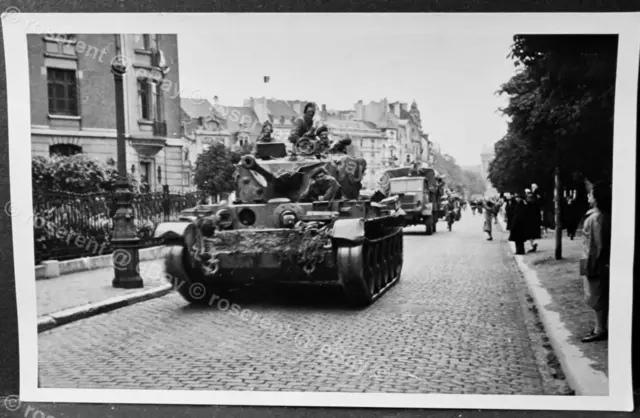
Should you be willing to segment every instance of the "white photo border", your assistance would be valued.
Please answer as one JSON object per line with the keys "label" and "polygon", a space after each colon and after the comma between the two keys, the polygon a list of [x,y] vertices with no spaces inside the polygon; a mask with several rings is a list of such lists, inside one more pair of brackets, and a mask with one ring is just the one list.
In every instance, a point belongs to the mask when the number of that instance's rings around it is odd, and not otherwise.
{"label": "white photo border", "polygon": [[264,405],[266,406],[370,407],[370,408],[524,409],[524,410],[598,410],[631,411],[633,407],[631,380],[631,313],[635,222],[636,107],[637,108],[638,70],[640,64],[640,13],[295,14],[295,19],[326,19],[330,26],[345,24],[384,29],[397,20],[399,30],[414,30],[417,25],[432,34],[503,33],[508,34],[619,34],[614,135],[612,276],[616,278],[610,292],[609,396],[520,396],[521,395],[375,394],[376,393],[256,392],[257,391],[95,390],[95,389],[47,389],[37,387],[38,350],[34,247],[31,223],[23,221],[32,214],[31,178],[31,117],[27,33],[184,33],[199,25],[214,27],[216,19],[254,19],[257,25],[293,16],[294,14],[231,14],[231,13],[19,13],[17,8],[5,11],[13,14],[10,20],[3,15],[3,33],[7,69],[11,204],[22,216],[13,219],[14,267],[19,328],[20,396],[25,402],[123,403],[123,404]]}

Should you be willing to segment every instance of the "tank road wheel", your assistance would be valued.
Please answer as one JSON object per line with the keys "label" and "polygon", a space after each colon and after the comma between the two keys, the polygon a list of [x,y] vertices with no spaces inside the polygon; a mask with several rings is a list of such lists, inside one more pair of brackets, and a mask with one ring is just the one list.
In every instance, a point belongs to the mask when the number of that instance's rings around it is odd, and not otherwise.
{"label": "tank road wheel", "polygon": [[384,269],[383,268],[384,279],[383,284],[385,286],[391,282],[395,276],[395,271],[394,264],[395,256],[394,258],[392,247],[393,247],[394,237],[384,243],[384,251],[383,255]]}
{"label": "tank road wheel", "polygon": [[373,265],[372,270],[373,274],[372,278],[374,283],[375,294],[379,292],[385,287],[384,281],[385,277],[383,260],[384,256],[383,249],[384,241],[377,243],[373,245],[373,250],[374,254],[373,259]]}
{"label": "tank road wheel", "polygon": [[343,287],[348,303],[356,307],[364,307],[370,305],[373,300],[373,293],[369,283],[366,278],[366,265],[368,261],[366,254],[364,244],[352,247],[339,247],[337,253],[337,267],[339,279],[343,283]]}
{"label": "tank road wheel", "polygon": [[402,230],[401,228],[394,234],[356,247],[339,247],[337,253],[337,268],[339,278],[343,285],[344,291],[348,302],[355,307],[365,307],[371,304],[390,288],[398,282],[402,268]]}
{"label": "tank road wheel", "polygon": [[167,255],[165,259],[165,269],[167,280],[169,280],[179,294],[188,302],[195,305],[206,305],[210,303],[216,295],[221,296],[224,291],[204,282],[204,271],[200,263],[196,258],[196,255],[200,250],[202,243],[202,238],[199,231],[195,225],[191,225],[185,230],[184,245],[174,245],[168,248]]}

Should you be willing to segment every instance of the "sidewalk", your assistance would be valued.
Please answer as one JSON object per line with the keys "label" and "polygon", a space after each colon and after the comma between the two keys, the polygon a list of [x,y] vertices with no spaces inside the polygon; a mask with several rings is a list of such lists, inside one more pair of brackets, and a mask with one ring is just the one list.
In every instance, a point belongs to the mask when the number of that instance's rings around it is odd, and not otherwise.
{"label": "sidewalk", "polygon": [[[564,235],[562,242],[562,260],[555,260],[555,233],[551,230],[541,239],[536,241],[538,246],[537,252],[523,255],[515,255],[516,261],[522,272],[537,306],[539,314],[569,382],[578,395],[608,395],[608,341],[597,342],[586,344],[579,341],[593,326],[593,311],[585,305],[582,279],[579,275],[579,260],[581,253],[582,237],[579,232],[573,241]],[[507,239],[508,233],[504,227],[504,219],[499,219]],[[514,244],[510,243],[511,250],[515,252]],[[526,244],[527,251],[530,245]]]}
{"label": "sidewalk", "polygon": [[167,282],[163,275],[164,267],[164,259],[140,262],[140,274],[143,279],[144,287],[137,289],[122,289],[113,287],[114,268],[112,267],[68,274],[46,280],[36,280],[37,306],[39,332],[76,320],[102,313],[138,302],[167,294],[171,289],[171,284]]}

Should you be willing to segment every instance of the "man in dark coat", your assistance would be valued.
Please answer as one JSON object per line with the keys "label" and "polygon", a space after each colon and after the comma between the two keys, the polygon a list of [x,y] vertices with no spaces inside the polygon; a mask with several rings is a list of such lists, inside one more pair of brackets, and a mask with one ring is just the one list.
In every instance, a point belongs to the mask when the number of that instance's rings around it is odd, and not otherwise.
{"label": "man in dark coat", "polygon": [[516,203],[516,198],[515,196],[511,196],[506,202],[505,209],[506,226],[507,230],[510,230],[510,224],[511,220],[513,217],[514,210],[517,202]]}
{"label": "man in dark coat", "polygon": [[538,197],[531,190],[527,189],[526,194],[526,204],[527,224],[528,228],[527,237],[531,246],[529,252],[536,252],[538,244],[534,241],[541,238],[541,226],[542,222],[541,215],[540,202]]}
{"label": "man in dark coat", "polygon": [[515,243],[516,249],[516,254],[523,255],[525,252],[524,242],[529,238],[527,204],[521,194],[516,194],[508,226],[508,230],[510,231],[509,240]]}

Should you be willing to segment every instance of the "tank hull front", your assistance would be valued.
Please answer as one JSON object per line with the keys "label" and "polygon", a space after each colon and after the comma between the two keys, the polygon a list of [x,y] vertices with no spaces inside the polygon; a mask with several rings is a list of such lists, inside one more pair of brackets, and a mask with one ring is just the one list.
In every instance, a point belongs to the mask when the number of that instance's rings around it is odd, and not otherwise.
{"label": "tank hull front", "polygon": [[[214,284],[226,287],[231,287],[260,282],[326,284],[337,283],[338,279],[336,268],[335,252],[332,247],[330,238],[326,235],[323,244],[309,250],[309,240],[321,240],[320,235],[313,237],[304,235],[299,231],[291,229],[254,229],[245,230],[219,231],[212,237],[202,239],[203,251],[209,258],[208,263],[216,263],[215,272],[205,273],[202,282],[208,284]],[[316,262],[309,263],[311,252]]]}

